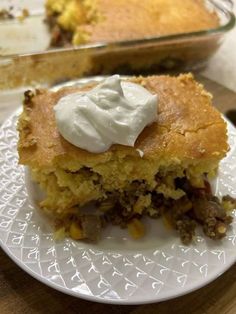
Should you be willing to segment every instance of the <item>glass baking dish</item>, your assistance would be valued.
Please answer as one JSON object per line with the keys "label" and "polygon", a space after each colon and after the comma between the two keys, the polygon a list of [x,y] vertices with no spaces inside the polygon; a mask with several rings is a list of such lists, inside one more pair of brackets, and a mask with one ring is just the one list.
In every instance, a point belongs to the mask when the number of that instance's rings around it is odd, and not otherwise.
{"label": "glass baking dish", "polygon": [[[23,22],[16,19],[5,20],[0,23],[0,89],[10,88],[32,84],[44,84],[49,85],[59,82],[84,76],[115,73],[126,74],[143,74],[155,72],[178,71],[195,70],[203,67],[220,46],[225,34],[235,25],[235,17],[232,11],[232,0],[206,0],[206,6],[217,13],[220,21],[220,26],[216,28],[195,32],[135,40],[107,43],[88,44],[69,48],[47,49],[49,44],[49,35],[44,20],[43,6],[33,10]],[[39,4],[44,2],[38,0]]]}

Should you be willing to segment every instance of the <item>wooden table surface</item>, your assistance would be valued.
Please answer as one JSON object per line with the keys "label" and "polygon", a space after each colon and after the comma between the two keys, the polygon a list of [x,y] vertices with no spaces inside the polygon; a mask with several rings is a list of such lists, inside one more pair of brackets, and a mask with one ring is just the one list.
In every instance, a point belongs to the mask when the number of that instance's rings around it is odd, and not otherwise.
{"label": "wooden table surface", "polygon": [[[120,313],[139,314],[143,313],[152,314],[177,313],[186,314],[236,314],[236,264],[224,274],[212,283],[201,289],[179,298],[164,302],[146,305],[132,306],[107,305],[86,301],[65,295],[44,285],[31,277],[12,262],[4,252],[0,249],[0,314],[13,314],[44,313],[48,314],[53,313],[81,313],[85,314],[90,313],[98,314],[111,313],[116,314]],[[199,78],[214,95],[214,103],[218,109],[225,113],[231,109],[236,109],[236,93],[229,90],[218,84],[201,77]],[[1,116],[1,103],[0,105],[0,118]],[[13,108],[9,108],[9,113],[12,109]]]}

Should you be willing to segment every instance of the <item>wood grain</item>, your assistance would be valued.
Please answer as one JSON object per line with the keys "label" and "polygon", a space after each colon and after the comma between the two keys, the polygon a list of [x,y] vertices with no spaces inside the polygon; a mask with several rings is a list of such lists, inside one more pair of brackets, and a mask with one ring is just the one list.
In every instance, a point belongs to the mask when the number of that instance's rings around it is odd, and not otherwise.
{"label": "wood grain", "polygon": [[[236,313],[236,265],[232,266],[228,271],[212,283],[201,289],[179,298],[159,303],[146,305],[132,306],[120,306],[100,304],[86,301],[65,295],[42,284],[27,274],[14,264],[3,251],[0,251],[0,314],[19,314],[44,313],[48,314],[53,313],[79,313],[84,314],[89,313],[102,314],[106,313],[121,314],[119,313],[128,314],[166,314],[171,313],[180,314],[232,314]],[[227,111],[231,109],[236,109],[236,93],[233,92],[214,82],[202,77],[198,76],[198,79],[203,82],[208,90],[214,94],[214,103],[218,109],[225,113]],[[0,106],[0,117],[1,115],[1,104]],[[12,109],[13,108],[9,108],[9,113]]]}

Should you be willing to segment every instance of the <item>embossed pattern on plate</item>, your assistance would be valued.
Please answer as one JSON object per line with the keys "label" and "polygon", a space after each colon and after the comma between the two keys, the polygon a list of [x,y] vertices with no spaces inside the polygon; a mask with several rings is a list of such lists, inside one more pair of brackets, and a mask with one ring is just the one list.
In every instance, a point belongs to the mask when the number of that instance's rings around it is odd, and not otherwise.
{"label": "embossed pattern on plate", "polygon": [[[16,124],[19,113],[15,113],[12,117],[5,122],[0,130],[0,242],[3,249],[20,267],[36,278],[44,283],[65,293],[93,301],[126,304],[136,304],[161,301],[185,294],[203,286],[217,277],[229,268],[236,261],[236,211],[234,211],[234,222],[225,239],[217,242],[212,241],[199,234],[196,239],[196,243],[188,247],[181,244],[177,237],[161,228],[161,222],[151,222],[151,224],[157,223],[160,228],[161,241],[156,242],[152,235],[141,243],[127,239],[122,232],[116,236],[107,235],[105,240],[95,245],[91,245],[81,242],[75,242],[70,239],[66,239],[60,243],[54,242],[52,231],[35,206],[29,195],[30,191],[27,187],[27,177],[24,167],[18,165]],[[228,123],[229,139],[231,150],[228,155],[221,163],[215,186],[217,195],[230,194],[236,198],[236,130]],[[121,238],[122,246],[117,245]]]}

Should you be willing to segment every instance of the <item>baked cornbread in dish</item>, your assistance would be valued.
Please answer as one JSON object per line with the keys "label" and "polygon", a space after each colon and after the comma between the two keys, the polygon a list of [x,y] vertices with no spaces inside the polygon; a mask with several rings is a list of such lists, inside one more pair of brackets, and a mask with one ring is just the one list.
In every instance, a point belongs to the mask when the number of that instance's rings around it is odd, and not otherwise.
{"label": "baked cornbread in dish", "polygon": [[[145,128],[139,136],[134,147],[119,145],[113,145],[104,153],[90,153],[71,144],[60,135],[57,127],[53,108],[63,96],[80,91],[86,91],[94,87],[95,83],[80,87],[66,87],[55,92],[43,89],[25,92],[24,109],[20,117],[18,127],[20,136],[18,146],[20,164],[29,166],[33,177],[47,194],[45,198],[39,206],[56,221],[56,229],[76,239],[97,239],[101,228],[110,223],[127,227],[133,237],[138,238],[144,234],[144,227],[141,220],[145,215],[154,218],[162,217],[167,223],[178,231],[184,243],[189,243],[193,239],[196,222],[201,224],[206,235],[214,239],[223,237],[231,220],[226,210],[232,208],[234,201],[227,196],[222,202],[212,194],[208,179],[215,176],[220,161],[226,154],[228,150],[226,124],[219,113],[212,105],[212,97],[201,85],[196,82],[191,74],[174,77],[167,76],[133,77],[130,81],[143,86],[151,93],[158,95],[158,110],[157,121]],[[99,213],[85,214],[81,207],[94,201]]]}
{"label": "baked cornbread in dish", "polygon": [[219,26],[219,20],[217,14],[209,11],[206,7],[204,0],[148,0],[144,1],[136,0],[132,0],[128,1],[124,0],[113,1],[107,0],[47,0],[46,3],[47,22],[51,31],[51,46],[63,46],[69,44],[78,45],[88,43],[109,42],[129,40],[175,34],[192,32],[211,29]]}

